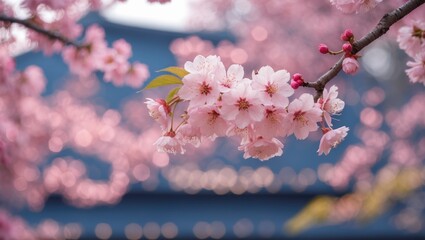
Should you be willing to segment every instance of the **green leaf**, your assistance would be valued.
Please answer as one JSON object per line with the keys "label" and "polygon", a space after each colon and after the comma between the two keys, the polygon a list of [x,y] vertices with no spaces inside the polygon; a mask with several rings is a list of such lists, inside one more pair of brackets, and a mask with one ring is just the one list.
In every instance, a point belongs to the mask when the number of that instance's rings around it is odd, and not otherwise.
{"label": "green leaf", "polygon": [[175,87],[177,88],[173,88],[168,94],[165,100],[166,100],[167,103],[169,103],[174,97],[178,92],[179,91],[181,87]]}
{"label": "green leaf", "polygon": [[188,74],[190,73],[188,72],[183,68],[177,67],[172,67],[174,66],[163,69],[162,69],[157,72],[168,72],[174,74],[179,77],[182,78]]}
{"label": "green leaf", "polygon": [[161,75],[152,80],[144,89],[150,89],[158,87],[176,84],[183,84],[182,80],[179,78],[173,75]]}

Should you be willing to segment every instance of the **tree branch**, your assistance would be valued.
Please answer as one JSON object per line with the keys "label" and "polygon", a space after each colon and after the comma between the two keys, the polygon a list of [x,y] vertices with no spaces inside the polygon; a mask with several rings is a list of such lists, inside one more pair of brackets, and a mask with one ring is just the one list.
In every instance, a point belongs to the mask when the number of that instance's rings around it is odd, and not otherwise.
{"label": "tree branch", "polygon": [[[410,0],[400,7],[384,15],[374,29],[362,38],[352,44],[353,46],[352,54],[355,54],[386,33],[392,25],[420,6],[425,3],[425,0]],[[346,56],[342,56],[335,64],[332,68],[320,77],[317,81],[313,82],[308,82],[303,85],[305,87],[315,88],[316,92],[315,100],[317,101],[322,95],[324,89],[327,83],[333,79],[342,69],[342,63],[345,57]]]}
{"label": "tree branch", "polygon": [[77,48],[81,48],[85,46],[83,45],[82,45],[64,36],[57,32],[47,30],[29,20],[18,19],[13,17],[5,16],[7,15],[0,14],[0,21],[11,23],[16,23],[26,27],[27,28],[37,32],[46,36],[51,39],[55,39],[60,41],[64,43],[66,45],[71,45]]}

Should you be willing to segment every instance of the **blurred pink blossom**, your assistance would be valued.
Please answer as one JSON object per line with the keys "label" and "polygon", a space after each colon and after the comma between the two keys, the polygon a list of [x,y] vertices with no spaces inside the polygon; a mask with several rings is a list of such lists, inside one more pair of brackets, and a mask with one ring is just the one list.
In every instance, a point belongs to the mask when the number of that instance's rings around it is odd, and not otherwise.
{"label": "blurred pink blossom", "polygon": [[138,88],[142,86],[143,84],[150,76],[149,70],[147,65],[138,62],[134,62],[130,67],[126,77],[126,84],[134,88]]}
{"label": "blurred pink blossom", "polygon": [[366,12],[375,7],[378,3],[382,2],[382,0],[330,0],[331,4],[334,5],[339,10],[347,14],[358,13],[362,13]]}
{"label": "blurred pink blossom", "polygon": [[401,49],[405,50],[406,53],[411,57],[415,57],[419,53],[425,51],[425,20],[411,20],[408,24],[400,28],[398,32],[397,40]]}
{"label": "blurred pink blossom", "polygon": [[39,95],[44,91],[46,84],[46,80],[43,73],[42,69],[37,66],[28,66],[22,74],[21,79],[21,83],[22,83],[20,87],[22,92],[26,95]]}
{"label": "blurred pink blossom", "polygon": [[415,60],[414,62],[410,61],[407,62],[407,66],[411,67],[411,68],[406,70],[406,72],[411,82],[416,83],[421,83],[425,85],[425,51],[422,51],[416,55],[414,59]]}
{"label": "blurred pink blossom", "polygon": [[103,68],[104,61],[102,61],[107,51],[107,44],[105,40],[105,35],[104,30],[100,27],[96,25],[92,25],[87,29],[84,43],[88,46],[78,49],[73,46],[69,46],[64,49],[62,53],[65,62],[69,65],[71,72],[83,77],[87,77],[95,70]]}

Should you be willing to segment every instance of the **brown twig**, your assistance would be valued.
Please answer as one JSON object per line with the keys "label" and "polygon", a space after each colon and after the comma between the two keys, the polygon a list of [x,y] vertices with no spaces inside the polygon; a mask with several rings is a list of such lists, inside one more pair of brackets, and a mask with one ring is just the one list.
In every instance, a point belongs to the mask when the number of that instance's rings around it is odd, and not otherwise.
{"label": "brown twig", "polygon": [[1,14],[0,15],[0,21],[6,22],[9,23],[16,23],[26,27],[27,28],[49,37],[49,38],[58,40],[62,42],[66,45],[71,45],[77,48],[81,48],[85,46],[83,45],[82,45],[60,34],[60,33],[48,30],[45,29],[29,20],[27,20],[19,19]]}
{"label": "brown twig", "polygon": [[[358,40],[353,43],[353,49],[351,53],[354,55],[374,41],[386,33],[392,25],[404,17],[412,11],[417,8],[421,5],[425,3],[425,0],[410,0],[400,7],[384,15],[374,29],[362,38]],[[302,86],[316,89],[316,94],[315,99],[316,101],[321,97],[326,84],[330,81],[341,71],[342,67],[342,63],[344,59],[343,55],[335,64],[333,67],[320,77],[317,81],[313,82],[307,82]]]}

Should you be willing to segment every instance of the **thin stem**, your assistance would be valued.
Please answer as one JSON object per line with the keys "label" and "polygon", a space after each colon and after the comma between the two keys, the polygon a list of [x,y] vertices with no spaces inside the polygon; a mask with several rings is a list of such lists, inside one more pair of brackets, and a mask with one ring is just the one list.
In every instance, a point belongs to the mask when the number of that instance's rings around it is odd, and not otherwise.
{"label": "thin stem", "polygon": [[57,32],[47,30],[27,19],[25,20],[12,17],[1,14],[0,15],[0,21],[12,23],[16,23],[26,27],[27,28],[49,37],[49,38],[58,40],[62,42],[66,45],[71,45],[77,48],[81,48],[85,46],[83,45],[82,45],[64,36]]}
{"label": "thin stem", "polygon": [[[386,33],[392,25],[420,6],[425,3],[425,0],[410,0],[400,7],[384,15],[375,27],[367,34],[362,38],[358,40],[353,42],[353,49],[351,53],[354,55],[374,41]],[[313,82],[308,82],[302,86],[313,88],[316,90],[316,94],[315,99],[316,101],[322,96],[324,88],[328,82],[332,80],[342,69],[342,63],[345,57],[346,56],[342,56],[335,64],[332,68],[320,77],[317,81]]]}

